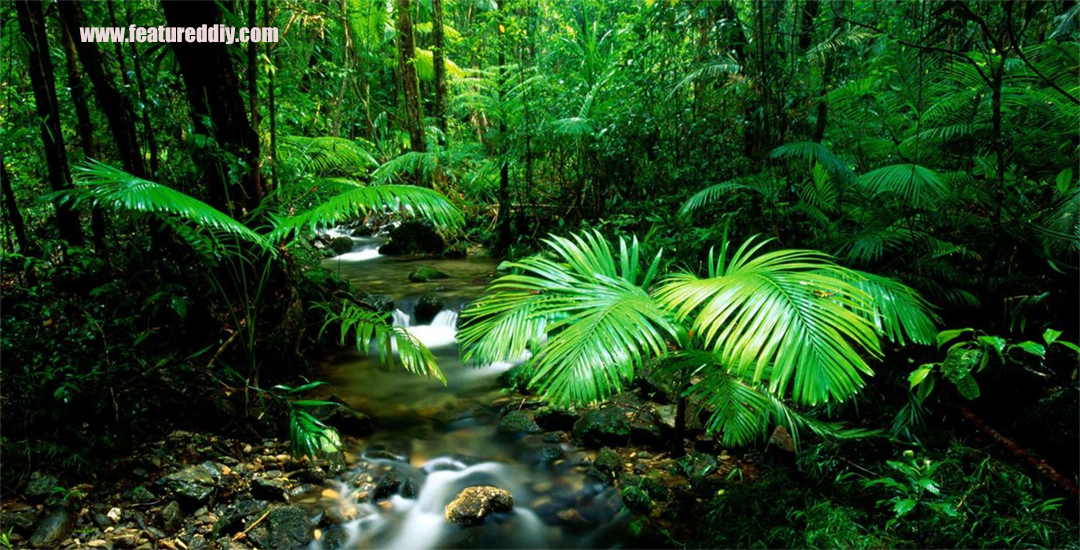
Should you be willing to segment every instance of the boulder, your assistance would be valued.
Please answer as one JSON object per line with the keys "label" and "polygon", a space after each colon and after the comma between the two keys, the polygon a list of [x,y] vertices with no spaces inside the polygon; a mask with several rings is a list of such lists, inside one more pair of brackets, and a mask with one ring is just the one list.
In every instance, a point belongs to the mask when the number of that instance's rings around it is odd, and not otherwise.
{"label": "boulder", "polygon": [[183,524],[184,516],[177,501],[170,501],[159,513],[157,519],[158,524],[166,534],[170,535],[179,531]]}
{"label": "boulder", "polygon": [[568,431],[572,429],[579,416],[572,411],[561,409],[550,406],[545,406],[536,410],[535,417],[536,423],[546,430],[563,431]]}
{"label": "boulder", "polygon": [[189,504],[205,504],[214,493],[216,485],[215,478],[219,474],[214,466],[208,462],[199,465],[191,466],[180,471],[169,475],[157,482],[181,499]]}
{"label": "boulder", "polygon": [[609,447],[603,447],[599,452],[593,464],[595,468],[605,472],[616,472],[621,470],[622,464],[620,457],[614,450]]}
{"label": "boulder", "polygon": [[541,433],[543,431],[532,418],[522,411],[515,410],[508,413],[503,417],[498,426],[498,432],[500,433],[513,435]]}
{"label": "boulder", "polygon": [[278,549],[306,547],[312,538],[312,532],[307,515],[301,508],[291,506],[273,508],[262,521],[247,534],[250,539],[258,548],[269,548]]}
{"label": "boulder", "polygon": [[259,517],[266,509],[267,503],[263,501],[247,500],[243,500],[235,503],[227,508],[214,526],[214,534],[229,534],[241,531],[245,524],[245,520],[253,521]]}
{"label": "boulder", "polygon": [[252,497],[259,500],[274,501],[280,501],[284,502],[288,501],[288,491],[283,479],[279,477],[275,478],[264,476],[259,476],[251,480],[251,493]]}
{"label": "boulder", "polygon": [[379,253],[385,255],[430,254],[441,254],[446,247],[446,243],[435,229],[431,222],[424,220],[407,220],[389,232],[389,241],[379,249]]}
{"label": "boulder", "polygon": [[381,476],[373,492],[373,500],[381,500],[397,494],[407,498],[412,498],[416,497],[418,484],[415,480],[408,476],[403,475],[399,472],[395,470],[391,470]]}
{"label": "boulder", "polygon": [[29,533],[34,526],[37,519],[37,512],[35,508],[25,503],[14,503],[0,513],[0,532],[7,532],[10,530],[21,533]]}
{"label": "boulder", "polygon": [[464,489],[445,509],[445,518],[449,521],[460,524],[474,524],[483,522],[486,517],[493,513],[508,513],[513,510],[514,502],[512,495],[508,491],[492,486],[475,486]]}
{"label": "boulder", "polygon": [[772,433],[769,439],[768,444],[772,447],[778,448],[780,450],[789,453],[796,453],[795,445],[792,436],[784,426],[777,426]]}
{"label": "boulder", "polygon": [[329,248],[334,251],[337,255],[341,255],[350,252],[353,248],[354,243],[350,237],[340,236],[342,237],[337,237],[330,241]]}
{"label": "boulder", "polygon": [[344,548],[350,537],[348,530],[342,527],[335,526],[326,530],[321,541],[322,548],[326,550],[339,550]]}
{"label": "boulder", "polygon": [[433,293],[423,294],[414,307],[413,311],[417,325],[425,325],[430,324],[438,313],[444,309],[444,300],[440,295]]}
{"label": "boulder", "polygon": [[38,525],[28,541],[33,548],[59,548],[64,540],[68,537],[75,527],[75,518],[73,513],[65,508],[59,508],[47,515]]}
{"label": "boulder", "polygon": [[450,278],[450,275],[431,267],[422,265],[409,272],[408,279],[412,282],[429,282],[435,280],[446,279]]}
{"label": "boulder", "polygon": [[39,472],[33,472],[24,492],[25,496],[32,501],[43,501],[49,496],[55,487],[59,486],[59,482],[57,478],[53,476],[43,474]]}
{"label": "boulder", "polygon": [[574,424],[572,436],[584,445],[593,446],[613,445],[618,446],[626,445],[632,441],[639,444],[655,443],[663,440],[658,418],[646,409],[630,394],[618,397],[601,408],[588,411]]}
{"label": "boulder", "polygon": [[393,313],[396,307],[393,299],[387,295],[383,294],[374,294],[366,297],[363,301],[378,312],[385,313]]}

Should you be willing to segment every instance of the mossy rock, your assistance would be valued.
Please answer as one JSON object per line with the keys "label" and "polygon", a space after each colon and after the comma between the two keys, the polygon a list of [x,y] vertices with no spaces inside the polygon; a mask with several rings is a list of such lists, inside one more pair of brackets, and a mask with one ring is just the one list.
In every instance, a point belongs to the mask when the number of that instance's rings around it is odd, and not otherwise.
{"label": "mossy rock", "polygon": [[419,266],[409,273],[408,277],[411,282],[429,282],[433,280],[445,279],[450,278],[450,275],[428,266]]}
{"label": "mossy rock", "polygon": [[438,313],[444,309],[444,300],[439,294],[433,293],[429,293],[424,295],[418,300],[413,309],[413,313],[417,324],[422,325],[430,324]]}
{"label": "mossy rock", "polygon": [[520,391],[526,391],[529,383],[533,376],[533,368],[527,363],[515,366],[500,375],[500,380],[504,388]]}
{"label": "mossy rock", "polygon": [[354,244],[350,237],[341,236],[333,239],[329,244],[329,248],[334,251],[338,256],[352,251]]}
{"label": "mossy rock", "polygon": [[622,465],[620,457],[614,450],[609,447],[603,447],[599,452],[595,461],[594,462],[594,467],[602,471],[611,472],[616,472],[620,470]]}
{"label": "mossy rock", "polygon": [[543,431],[530,416],[523,412],[514,410],[506,414],[500,422],[497,429],[500,433],[513,435],[541,433]]}

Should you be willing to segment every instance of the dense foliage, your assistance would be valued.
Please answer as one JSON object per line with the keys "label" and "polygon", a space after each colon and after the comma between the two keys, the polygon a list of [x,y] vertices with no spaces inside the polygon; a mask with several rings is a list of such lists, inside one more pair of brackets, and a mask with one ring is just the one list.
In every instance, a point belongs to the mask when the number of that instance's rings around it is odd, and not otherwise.
{"label": "dense foliage", "polygon": [[[739,547],[1076,547],[1078,399],[1080,219],[1080,6],[1071,1],[633,0],[395,0],[178,2],[170,0],[86,2],[0,2],[0,174],[3,185],[2,450],[5,495],[22,488],[35,468],[82,472],[171,427],[210,427],[288,439],[299,457],[335,452],[341,440],[313,411],[334,404],[310,399],[310,357],[340,345],[378,352],[386,364],[446,383],[433,355],[370,296],[321,268],[324,230],[356,221],[421,220],[457,254],[485,249],[510,261],[462,317],[462,356],[478,364],[527,358],[528,375],[518,385],[557,407],[590,407],[649,379],[672,388],[679,402],[672,456],[686,452],[687,407],[704,409],[705,432],[726,447],[761,446],[780,425],[799,443],[799,465],[775,464],[761,479],[701,497],[699,533],[679,543]],[[202,24],[278,27],[276,44],[82,43],[79,26],[198,26]],[[886,440],[851,461],[849,438]],[[627,486],[624,502],[650,501],[642,490]]]}

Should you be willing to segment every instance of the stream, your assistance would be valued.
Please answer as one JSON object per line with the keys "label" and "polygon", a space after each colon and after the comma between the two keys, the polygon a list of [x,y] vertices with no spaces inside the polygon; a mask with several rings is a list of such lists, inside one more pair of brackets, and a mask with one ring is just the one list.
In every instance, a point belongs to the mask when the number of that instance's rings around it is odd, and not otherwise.
{"label": "stream", "polygon": [[[382,256],[377,252],[384,239],[376,237],[354,237],[353,251],[324,261],[323,265],[367,292],[389,295],[395,302],[394,325],[403,326],[432,350],[448,383],[418,377],[398,368],[386,370],[375,357],[350,350],[328,358],[317,370],[316,376],[329,384],[322,389],[375,418],[375,432],[347,452],[352,469],[337,480],[338,507],[355,519],[329,529],[309,547],[314,550],[345,548],[588,548],[622,546],[632,516],[623,509],[617,490],[585,476],[587,463],[596,455],[550,433],[514,437],[496,431],[502,412],[520,404],[500,386],[499,375],[515,365],[505,363],[476,368],[461,363],[455,336],[458,314],[464,305],[479,295],[499,264],[491,259],[416,259]],[[479,526],[463,527],[445,520],[444,509],[463,489],[475,485],[491,485],[511,492],[515,509],[507,514],[492,514]],[[429,325],[417,325],[411,312],[420,295],[435,291],[445,299],[445,307]],[[448,273],[452,278],[423,283],[409,282],[408,274],[420,264]],[[377,497],[388,476],[399,484],[388,498]]]}

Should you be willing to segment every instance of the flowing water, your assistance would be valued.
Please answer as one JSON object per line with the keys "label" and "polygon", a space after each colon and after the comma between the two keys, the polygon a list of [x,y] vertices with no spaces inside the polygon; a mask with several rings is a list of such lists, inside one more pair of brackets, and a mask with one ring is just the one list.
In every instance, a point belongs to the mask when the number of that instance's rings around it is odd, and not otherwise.
{"label": "flowing water", "polygon": [[[340,502],[330,502],[357,519],[329,529],[311,549],[349,548],[584,548],[621,546],[629,519],[615,490],[587,478],[582,460],[593,456],[561,439],[542,434],[514,438],[496,432],[501,413],[521,404],[500,389],[499,375],[514,365],[505,363],[476,368],[460,363],[456,338],[457,317],[463,305],[480,294],[485,283],[495,275],[496,261],[483,259],[403,259],[378,255],[379,238],[354,238],[354,251],[325,261],[324,265],[367,292],[390,295],[395,301],[394,324],[405,327],[432,350],[448,384],[411,375],[400,368],[386,371],[375,358],[362,356],[356,351],[344,352],[324,362],[316,376],[329,383],[325,394],[333,394],[376,419],[376,431],[351,450],[355,465],[333,489]],[[511,492],[515,505],[512,513],[491,515],[481,526],[462,527],[444,520],[444,509],[466,486],[491,485]],[[417,325],[411,311],[418,297],[433,291],[444,297],[447,306],[427,325]],[[401,482],[392,496],[372,503],[362,496],[392,472]],[[421,264],[449,273],[452,278],[423,283],[409,283],[408,273]]]}

